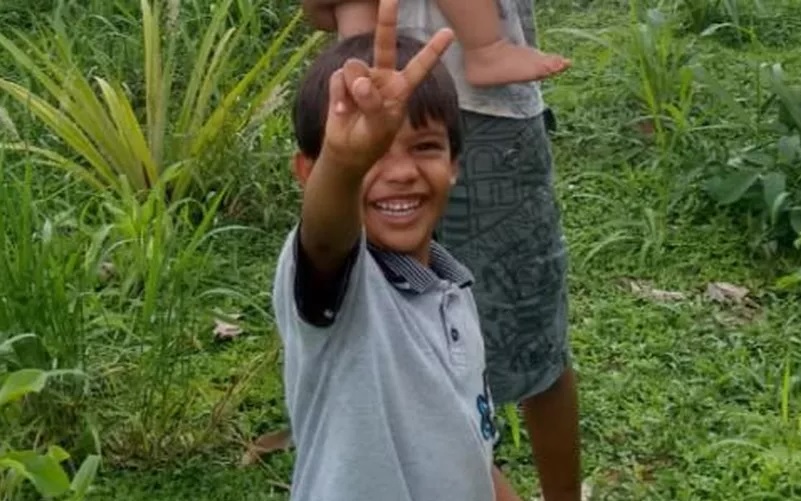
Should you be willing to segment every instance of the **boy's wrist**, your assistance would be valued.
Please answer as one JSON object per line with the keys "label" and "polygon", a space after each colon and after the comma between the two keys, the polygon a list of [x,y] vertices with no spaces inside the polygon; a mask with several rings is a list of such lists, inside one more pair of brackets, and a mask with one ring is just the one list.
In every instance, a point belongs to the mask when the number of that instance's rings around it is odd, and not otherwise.
{"label": "boy's wrist", "polygon": [[352,152],[333,148],[328,144],[324,142],[319,156],[315,164],[324,165],[337,170],[343,176],[353,176],[354,180],[360,182],[377,160],[373,161],[362,155],[357,155]]}

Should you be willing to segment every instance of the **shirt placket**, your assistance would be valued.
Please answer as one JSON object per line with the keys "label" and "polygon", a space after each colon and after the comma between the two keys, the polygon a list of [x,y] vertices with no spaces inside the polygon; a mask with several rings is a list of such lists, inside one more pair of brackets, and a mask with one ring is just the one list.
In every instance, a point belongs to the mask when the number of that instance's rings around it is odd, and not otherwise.
{"label": "shirt placket", "polygon": [[441,298],[441,304],[440,311],[450,359],[454,367],[463,368],[467,366],[467,361],[465,341],[465,333],[461,324],[461,319],[459,313],[461,299],[455,286],[449,283],[444,283]]}

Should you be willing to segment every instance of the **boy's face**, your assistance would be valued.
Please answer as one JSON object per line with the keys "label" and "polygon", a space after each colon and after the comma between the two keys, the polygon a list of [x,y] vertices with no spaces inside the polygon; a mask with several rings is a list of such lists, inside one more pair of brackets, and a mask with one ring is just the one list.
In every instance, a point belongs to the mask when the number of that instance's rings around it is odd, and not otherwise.
{"label": "boy's face", "polygon": [[[362,189],[363,203],[363,218],[369,243],[383,249],[408,254],[427,265],[431,237],[448,201],[448,195],[457,175],[457,165],[451,154],[448,130],[443,123],[430,119],[425,127],[413,128],[407,118],[386,155],[374,165],[364,178]],[[300,163],[297,173],[302,185],[308,177],[313,161],[304,158]]]}
{"label": "boy's face", "polygon": [[457,170],[456,163],[451,154],[448,132],[444,124],[430,119],[425,127],[413,128],[407,119],[388,152],[366,175],[363,185],[364,209],[363,215],[368,239],[372,244],[387,250],[408,254],[427,264],[431,238],[435,228],[445,209],[450,190],[456,178]]}

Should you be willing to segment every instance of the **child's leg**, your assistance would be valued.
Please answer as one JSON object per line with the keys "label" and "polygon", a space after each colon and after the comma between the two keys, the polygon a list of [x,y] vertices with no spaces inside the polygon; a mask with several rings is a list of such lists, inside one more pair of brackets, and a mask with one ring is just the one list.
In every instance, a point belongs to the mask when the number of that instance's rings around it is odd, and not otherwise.
{"label": "child's leg", "polygon": [[340,38],[345,38],[359,34],[372,32],[375,28],[377,15],[377,2],[373,0],[354,0],[340,3],[335,6],[335,14],[337,25],[337,30]]}
{"label": "child's leg", "polygon": [[559,73],[567,69],[571,63],[561,56],[543,53],[531,47],[513,44],[504,39],[500,15],[497,9],[496,0],[437,0],[438,6],[453,29],[464,51],[466,80],[474,86],[488,86],[540,80]]}

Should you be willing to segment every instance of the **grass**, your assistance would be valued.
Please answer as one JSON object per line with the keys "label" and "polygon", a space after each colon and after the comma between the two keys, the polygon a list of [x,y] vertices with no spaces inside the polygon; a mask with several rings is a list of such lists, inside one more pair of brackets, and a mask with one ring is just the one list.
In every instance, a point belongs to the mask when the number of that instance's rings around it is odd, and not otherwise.
{"label": "grass", "polygon": [[[745,208],[718,208],[704,192],[703,181],[710,171],[724,167],[731,152],[758,137],[696,81],[691,105],[680,117],[665,112],[663,141],[638,125],[667,109],[640,100],[630,87],[645,89],[648,81],[598,43],[558,30],[572,27],[600,37],[607,28],[624,43],[631,20],[627,2],[542,0],[537,9],[545,48],[571,55],[576,67],[544,88],[560,124],[553,140],[565,229],[571,249],[571,336],[581,392],[584,475],[595,485],[595,500],[664,500],[801,499],[801,313],[798,294],[777,289],[775,280],[801,266],[798,253],[787,247],[766,253],[763,232],[749,230]],[[47,320],[60,341],[65,328],[81,330],[88,348],[74,357],[94,381],[89,394],[73,397],[84,406],[91,402],[106,461],[91,499],[287,500],[293,453],[280,451],[265,457],[262,465],[244,469],[236,466],[249,438],[287,425],[281,386],[280,346],[269,322],[269,287],[278,248],[291,221],[296,199],[285,162],[290,146],[286,116],[279,113],[267,123],[248,155],[256,164],[243,169],[233,199],[211,218],[210,227],[245,226],[247,230],[217,234],[187,255],[197,215],[185,214],[186,226],[168,234],[176,237],[161,245],[163,270],[151,287],[156,314],[173,308],[179,316],[164,315],[155,333],[148,333],[147,281],[100,287],[85,273],[70,282],[66,267],[58,274],[31,274],[31,289],[67,279],[66,294],[42,316],[20,309],[31,327],[47,331]],[[744,43],[723,33],[705,37],[677,29],[671,35],[689,46],[692,57],[740,100],[748,116],[756,116],[754,64],[781,62],[790,81],[801,81],[796,6],[776,0],[768,17],[747,17],[764,43]],[[72,236],[69,225],[54,233],[65,245],[42,257],[65,259],[89,247],[104,221],[98,208],[105,199],[71,183],[64,189],[63,176],[6,155],[0,161],[9,175],[0,178],[9,191],[30,174],[39,227],[63,212],[80,214],[85,237]],[[527,444],[515,449],[507,432],[497,459],[527,500],[538,491]],[[138,414],[143,389],[166,374],[164,360],[179,362],[181,369],[162,395],[145,406],[157,412],[144,422]],[[213,318],[221,312],[241,314],[242,334],[229,342],[213,341]],[[723,281],[748,288],[748,302],[715,302],[707,296],[708,285]],[[140,275],[148,271],[146,247],[136,247],[119,258]],[[259,34],[274,29],[291,15],[264,11]],[[21,135],[33,136],[41,129],[24,114],[13,113]],[[135,341],[161,342],[167,354],[150,360]],[[70,298],[86,298],[82,317],[69,316]],[[85,60],[102,65],[103,54],[86,46]],[[180,412],[168,402],[179,395],[192,397]],[[13,221],[13,212],[0,205],[0,221]],[[151,423],[134,434],[120,433],[133,424]],[[0,57],[0,68],[15,76],[10,60]],[[20,19],[35,19],[22,9],[5,15]],[[134,63],[112,68],[124,77]],[[52,438],[59,439],[58,420],[51,420]],[[262,10],[266,3],[234,2]],[[117,20],[119,29],[134,29],[132,24]],[[25,328],[7,322],[0,330]],[[156,239],[153,227],[143,235]]]}

